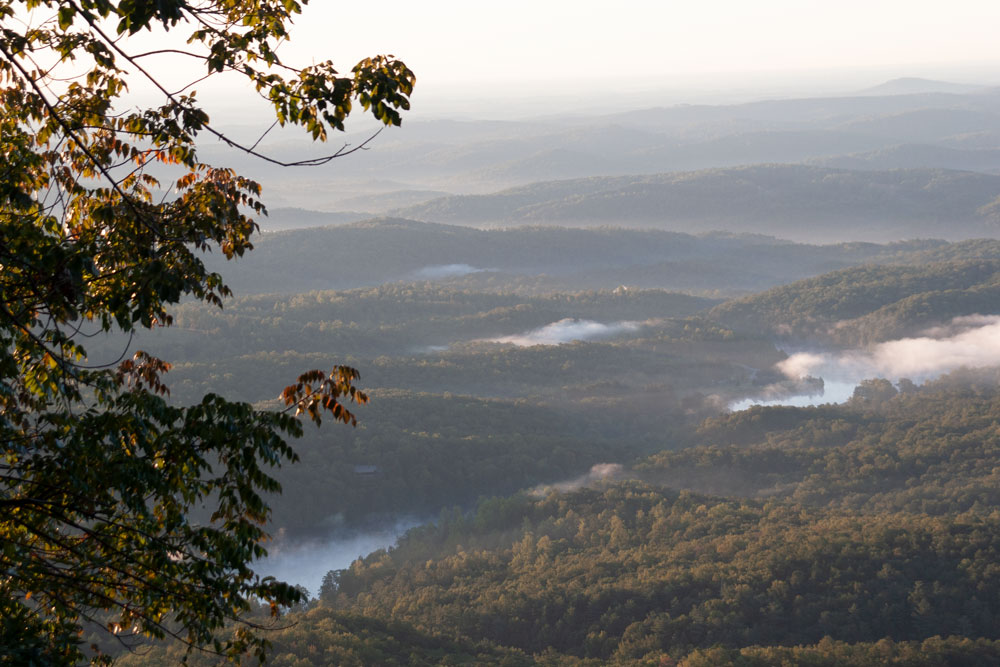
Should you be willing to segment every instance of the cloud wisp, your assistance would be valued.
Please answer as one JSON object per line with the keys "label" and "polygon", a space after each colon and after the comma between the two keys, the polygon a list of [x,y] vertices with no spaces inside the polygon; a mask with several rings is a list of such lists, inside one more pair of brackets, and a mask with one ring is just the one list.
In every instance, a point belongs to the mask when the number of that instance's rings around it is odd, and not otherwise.
{"label": "cloud wisp", "polygon": [[585,341],[609,337],[625,332],[638,330],[642,325],[638,322],[623,321],[609,324],[605,324],[590,320],[571,318],[565,318],[542,327],[522,334],[488,339],[488,342],[506,343],[522,346],[547,345],[555,345],[567,343],[574,341]]}
{"label": "cloud wisp", "polygon": [[463,263],[458,264],[436,265],[432,265],[424,267],[416,271],[412,274],[413,278],[419,280],[439,280],[487,271],[489,269],[479,268]]}
{"label": "cloud wisp", "polygon": [[593,465],[588,473],[576,478],[555,483],[539,485],[528,492],[533,496],[542,497],[552,492],[566,493],[574,491],[584,487],[594,486],[606,481],[616,481],[626,478],[626,472],[622,464],[612,463],[601,463]]}

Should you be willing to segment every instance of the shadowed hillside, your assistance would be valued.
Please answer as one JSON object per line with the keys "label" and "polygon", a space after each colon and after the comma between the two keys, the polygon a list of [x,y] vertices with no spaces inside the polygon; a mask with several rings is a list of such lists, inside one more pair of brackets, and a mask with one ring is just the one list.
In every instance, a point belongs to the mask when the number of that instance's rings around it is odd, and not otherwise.
{"label": "shadowed hillside", "polygon": [[400,210],[398,214],[418,219],[472,225],[558,224],[581,225],[615,224],[679,231],[706,231],[715,229],[770,234],[803,241],[878,240],[923,236],[963,238],[989,235],[993,230],[988,216],[978,210],[992,202],[1000,191],[1000,176],[936,169],[917,169],[863,172],[793,165],[764,165],[748,167],[634,177],[597,178],[539,183],[486,195],[473,195],[443,198]]}

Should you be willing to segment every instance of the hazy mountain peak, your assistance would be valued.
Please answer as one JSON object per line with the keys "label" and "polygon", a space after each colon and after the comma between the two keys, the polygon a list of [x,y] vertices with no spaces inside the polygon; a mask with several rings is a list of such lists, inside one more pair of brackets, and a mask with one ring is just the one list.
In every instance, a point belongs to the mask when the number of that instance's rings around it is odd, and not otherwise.
{"label": "hazy mountain peak", "polygon": [[876,86],[860,91],[860,95],[897,95],[935,93],[947,93],[962,94],[972,92],[981,88],[982,86],[949,82],[915,77],[902,77],[887,81]]}

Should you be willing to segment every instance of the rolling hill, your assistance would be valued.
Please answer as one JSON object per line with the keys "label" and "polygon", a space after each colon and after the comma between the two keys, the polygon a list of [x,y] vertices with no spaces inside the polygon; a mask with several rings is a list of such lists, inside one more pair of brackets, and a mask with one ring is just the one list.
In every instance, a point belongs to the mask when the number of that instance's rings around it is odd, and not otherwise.
{"label": "rolling hill", "polygon": [[883,240],[924,236],[967,238],[989,235],[992,230],[987,217],[978,210],[992,202],[1000,191],[1000,176],[939,169],[916,169],[881,171],[853,171],[810,166],[774,164],[643,176],[609,177],[543,182],[490,194],[446,197],[398,210],[396,214],[414,219],[468,225],[522,225],[526,224],[615,225],[692,232],[720,229],[742,232],[771,234],[802,241]]}

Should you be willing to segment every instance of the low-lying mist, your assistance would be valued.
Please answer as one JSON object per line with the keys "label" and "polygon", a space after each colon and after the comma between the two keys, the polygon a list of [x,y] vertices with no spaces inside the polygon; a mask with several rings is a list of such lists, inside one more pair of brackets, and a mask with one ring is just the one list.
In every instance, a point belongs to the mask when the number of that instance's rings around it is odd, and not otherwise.
{"label": "low-lying mist", "polygon": [[547,345],[555,345],[578,341],[584,341],[609,337],[622,333],[637,330],[642,326],[640,322],[623,321],[607,324],[589,320],[570,318],[565,318],[545,326],[525,333],[489,339],[489,342],[506,343],[522,346]]}
{"label": "low-lying mist", "polygon": [[[283,543],[280,539],[269,548],[269,556],[255,564],[255,571],[262,576],[273,576],[279,580],[306,588],[312,597],[318,597],[323,578],[329,571],[347,568],[355,560],[380,549],[393,547],[402,536],[410,529],[433,520],[429,519],[420,520],[413,517],[398,518],[394,523],[382,525],[376,528],[348,532],[340,531],[324,539]],[[553,491],[564,493],[587,487],[596,486],[604,482],[621,480],[634,477],[619,463],[601,463],[595,465],[585,474],[578,477],[550,484],[539,485],[527,492],[534,496],[543,496]]]}
{"label": "low-lying mist", "polygon": [[925,330],[921,336],[878,343],[870,349],[833,353],[798,352],[779,364],[778,368],[788,377],[795,378],[809,375],[835,379],[861,379],[879,376],[892,379],[907,378],[923,381],[960,368],[980,368],[1000,365],[1000,315],[973,315],[955,318],[947,325]]}
{"label": "low-lying mist", "polygon": [[584,487],[593,486],[606,481],[614,481],[624,479],[627,474],[625,469],[621,464],[613,463],[600,463],[592,466],[588,473],[575,478],[554,483],[538,485],[529,492],[533,496],[542,497],[553,491],[564,493],[571,492]]}
{"label": "low-lying mist", "polygon": [[392,547],[406,531],[424,522],[411,517],[398,519],[393,523],[362,531],[340,532],[325,539],[299,543],[282,544],[280,540],[269,548],[269,556],[255,564],[255,571],[262,576],[273,576],[282,581],[306,588],[311,596],[318,596],[323,578],[329,571],[346,568],[355,560],[379,549]]}
{"label": "low-lying mist", "polygon": [[854,388],[864,379],[882,377],[896,381],[906,378],[919,383],[934,379],[946,373],[963,368],[973,369],[1000,366],[1000,315],[975,315],[953,318],[948,324],[927,329],[919,336],[883,342],[864,350],[795,352],[776,366],[789,379],[795,380],[810,377],[824,379],[823,393],[800,394],[773,400],[746,399],[732,404],[729,409],[738,410],[755,405],[788,405],[799,406],[843,402],[851,398]]}

